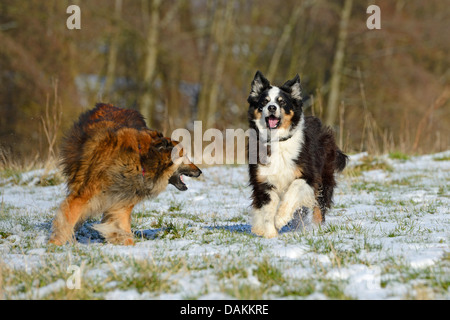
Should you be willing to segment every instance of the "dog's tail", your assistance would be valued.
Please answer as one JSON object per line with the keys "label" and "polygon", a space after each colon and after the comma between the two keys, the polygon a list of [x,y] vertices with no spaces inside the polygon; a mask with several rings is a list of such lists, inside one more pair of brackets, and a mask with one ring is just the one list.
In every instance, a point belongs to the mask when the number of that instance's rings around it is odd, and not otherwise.
{"label": "dog's tail", "polygon": [[344,154],[341,150],[338,149],[336,152],[335,165],[336,171],[339,172],[343,171],[347,164],[348,160],[348,156]]}

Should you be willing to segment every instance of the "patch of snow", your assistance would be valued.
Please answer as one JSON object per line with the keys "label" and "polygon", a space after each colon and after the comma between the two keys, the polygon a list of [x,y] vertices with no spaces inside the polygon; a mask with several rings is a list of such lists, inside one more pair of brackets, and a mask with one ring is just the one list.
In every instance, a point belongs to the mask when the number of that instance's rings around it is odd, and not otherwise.
{"label": "patch of snow", "polygon": [[[320,290],[323,280],[338,282],[348,296],[360,299],[400,299],[414,295],[414,285],[419,284],[432,285],[429,279],[415,279],[401,283],[396,268],[405,268],[405,273],[424,269],[441,270],[446,252],[450,252],[450,198],[447,193],[450,176],[450,161],[435,161],[436,158],[450,155],[448,151],[442,154],[413,157],[408,160],[394,160],[383,158],[394,169],[389,172],[374,170],[365,172],[359,177],[340,176],[334,199],[336,206],[328,212],[325,225],[318,227],[310,225],[308,216],[304,227],[297,228],[294,223],[284,227],[276,239],[266,239],[252,235],[249,216],[251,209],[250,191],[246,166],[221,166],[204,168],[201,179],[189,179],[189,191],[182,192],[171,186],[156,199],[147,200],[137,205],[134,211],[141,214],[132,216],[137,245],[130,247],[107,244],[89,227],[98,222],[90,221],[77,232],[78,243],[50,251],[47,242],[53,216],[66,194],[64,185],[43,187],[33,185],[43,172],[38,170],[22,174],[20,185],[4,184],[0,187],[0,263],[3,270],[34,272],[48,269],[50,263],[81,263],[88,255],[90,260],[83,270],[83,281],[100,281],[105,291],[98,296],[108,299],[231,299],[230,294],[242,286],[249,286],[255,290],[265,290],[264,297],[272,299],[282,298],[283,285],[273,285],[269,290],[255,272],[260,261],[268,261],[289,282],[313,281],[318,291],[304,297],[308,299],[328,299]],[[131,261],[144,262],[162,267],[160,277],[170,283],[169,292],[143,292],[132,287],[127,290],[118,290],[120,279],[108,282],[111,272],[128,278],[136,276],[139,269]],[[66,279],[61,279],[40,288],[35,288],[24,294],[20,293],[20,287],[7,287],[8,297],[41,299],[64,288]],[[179,235],[163,234],[169,222],[179,227]],[[368,154],[350,155],[350,166],[355,165]],[[437,287],[438,298],[449,298],[450,294]],[[172,261],[179,261],[181,267],[171,270],[166,267]],[[224,278],[219,277],[221,271],[237,269]],[[384,266],[395,265],[394,272]]]}

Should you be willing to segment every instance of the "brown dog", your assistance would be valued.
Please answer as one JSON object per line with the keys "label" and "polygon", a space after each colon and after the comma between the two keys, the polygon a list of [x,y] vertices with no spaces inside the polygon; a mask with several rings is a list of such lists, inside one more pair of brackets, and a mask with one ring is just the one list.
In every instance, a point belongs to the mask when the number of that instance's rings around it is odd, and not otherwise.
{"label": "brown dog", "polygon": [[201,174],[201,170],[189,161],[182,148],[176,141],[163,137],[161,133],[148,129],[141,114],[134,110],[123,109],[104,104],[97,104],[94,109],[82,114],[64,140],[61,153],[63,172],[67,179],[68,195],[61,205],[55,217],[49,242],[58,245],[74,240],[74,228],[79,227],[87,218],[103,214],[102,223],[95,227],[109,243],[130,245],[134,244],[131,230],[131,211],[136,204],[145,198],[155,197],[171,183],[180,190],[188,190],[182,179],[182,175],[197,177]]}

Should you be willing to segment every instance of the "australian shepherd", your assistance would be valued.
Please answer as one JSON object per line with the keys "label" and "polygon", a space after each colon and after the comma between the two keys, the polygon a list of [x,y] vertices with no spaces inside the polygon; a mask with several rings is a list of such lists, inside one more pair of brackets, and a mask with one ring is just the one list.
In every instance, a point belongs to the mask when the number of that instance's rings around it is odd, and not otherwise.
{"label": "australian shepherd", "polygon": [[260,157],[261,149],[257,151],[256,162],[249,161],[249,176],[252,189],[252,232],[263,237],[272,238],[278,236],[278,231],[290,221],[294,216],[295,211],[304,207],[309,208],[312,213],[312,220],[316,225],[325,221],[325,215],[332,203],[333,191],[336,185],[335,172],[340,172],[345,168],[348,157],[337,147],[332,129],[323,125],[318,118],[310,116],[304,116],[302,109],[302,95],[299,75],[280,86],[272,86],[259,70],[252,81],[250,94],[248,98],[249,105],[248,116],[250,128],[256,132],[258,145],[266,148],[266,157]]}

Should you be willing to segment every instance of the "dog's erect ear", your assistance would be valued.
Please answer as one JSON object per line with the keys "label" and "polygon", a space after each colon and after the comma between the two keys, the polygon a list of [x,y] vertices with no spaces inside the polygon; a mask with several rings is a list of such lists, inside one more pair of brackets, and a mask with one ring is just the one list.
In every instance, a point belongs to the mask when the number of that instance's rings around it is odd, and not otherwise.
{"label": "dog's erect ear", "polygon": [[260,71],[257,71],[251,85],[251,91],[248,100],[249,103],[254,102],[256,101],[261,93],[270,86],[270,83],[264,76]]}
{"label": "dog's erect ear", "polygon": [[302,100],[301,93],[301,87],[300,78],[298,74],[292,79],[287,81],[282,87],[282,89],[290,93],[292,97],[293,98],[297,100]]}

